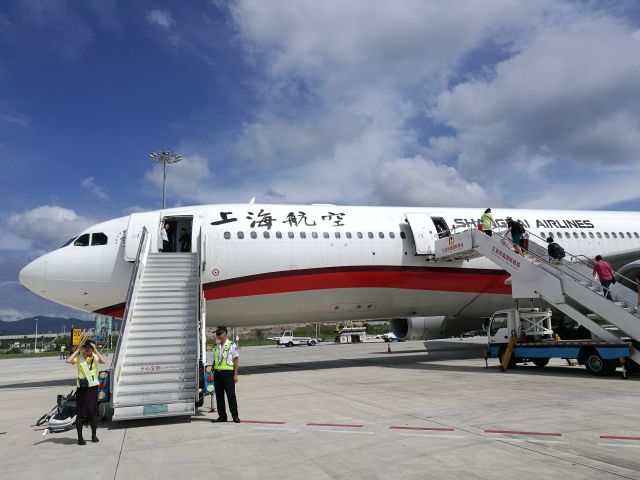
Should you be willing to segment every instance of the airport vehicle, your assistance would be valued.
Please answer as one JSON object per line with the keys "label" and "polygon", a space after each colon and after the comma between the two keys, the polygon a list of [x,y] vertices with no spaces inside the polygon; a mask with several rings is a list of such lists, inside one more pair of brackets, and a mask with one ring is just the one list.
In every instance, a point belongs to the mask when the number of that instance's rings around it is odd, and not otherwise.
{"label": "airport vehicle", "polygon": [[545,367],[551,358],[574,359],[586,367],[591,374],[604,376],[613,375],[617,367],[626,365],[630,356],[630,345],[622,340],[613,343],[596,340],[560,340],[553,332],[551,322],[552,313],[550,309],[530,308],[515,308],[498,311],[491,317],[487,334],[489,357],[499,358],[503,368],[514,368],[517,363],[531,362],[538,367]]}
{"label": "airport vehicle", "polygon": [[[522,210],[494,209],[495,233],[505,226],[506,215],[523,222],[530,235],[530,249],[541,248],[547,235],[552,234],[570,254],[557,266],[538,253],[535,259],[515,258],[508,241],[496,233],[493,238],[477,231],[480,210],[454,208],[348,207],[329,205],[259,205],[254,203],[185,207],[133,214],[91,226],[58,249],[30,262],[20,273],[20,282],[35,293],[53,301],[79,309],[124,318],[112,366],[112,400],[114,419],[193,414],[195,406],[203,401],[200,379],[204,364],[206,323],[233,326],[391,318],[391,329],[398,338],[445,338],[476,328],[496,310],[512,307],[516,298],[526,298],[544,306],[549,304],[571,316],[601,339],[609,342],[609,333],[588,319],[586,312],[601,315],[634,340],[640,339],[637,304],[629,295],[632,290],[618,282],[613,292],[625,300],[605,304],[591,278],[584,275],[586,256],[603,255],[623,275],[631,276],[640,269],[640,214],[620,212]],[[162,252],[160,228],[169,223],[172,237],[183,228],[192,233],[192,252]]]}
{"label": "airport vehicle", "polygon": [[283,345],[287,347],[291,347],[297,345],[303,345],[314,346],[323,340],[311,337],[294,337],[292,330],[287,330],[282,333],[280,337],[273,337],[272,339],[276,340],[278,345],[279,346]]}

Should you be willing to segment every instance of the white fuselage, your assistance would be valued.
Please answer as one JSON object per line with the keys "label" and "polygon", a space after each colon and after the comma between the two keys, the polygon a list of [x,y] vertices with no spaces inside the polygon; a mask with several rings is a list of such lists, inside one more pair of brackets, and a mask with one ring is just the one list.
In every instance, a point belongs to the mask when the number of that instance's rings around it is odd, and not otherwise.
{"label": "white fuselage", "polygon": [[[146,225],[152,236],[152,251],[162,248],[159,223],[169,218],[189,226],[193,248],[202,248],[205,269],[202,274],[203,289],[207,304],[207,319],[210,324],[253,325],[437,315],[488,316],[495,311],[512,305],[510,286],[504,284],[509,276],[483,257],[469,261],[433,262],[429,256],[417,255],[412,228],[407,222],[407,214],[424,214],[426,219],[439,218],[451,229],[474,228],[484,209],[436,208],[224,204],[170,209],[114,219],[89,228],[68,245],[36,259],[20,272],[20,281],[34,292],[53,301],[85,311],[122,316],[136,249],[134,230]],[[569,253],[590,256],[629,252],[629,261],[638,259],[640,251],[640,215],[626,212],[521,210],[494,209],[495,229],[504,229],[506,215],[522,221],[531,232],[542,237],[552,235]],[[106,244],[80,246],[82,234],[105,234]],[[199,246],[196,240],[201,230],[203,241]],[[438,235],[435,226],[427,234]]]}

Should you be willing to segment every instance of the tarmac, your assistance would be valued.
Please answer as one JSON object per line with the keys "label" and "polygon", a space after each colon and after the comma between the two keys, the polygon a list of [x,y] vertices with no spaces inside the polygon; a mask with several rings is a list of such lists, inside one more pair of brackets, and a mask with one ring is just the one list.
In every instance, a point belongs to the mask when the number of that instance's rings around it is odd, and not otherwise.
{"label": "tarmac", "polygon": [[115,479],[260,478],[349,479],[358,478],[493,479],[501,477],[524,479],[640,479],[640,376],[602,378],[590,376],[583,367],[570,367],[558,359],[541,369],[531,365],[500,373],[494,358],[486,369],[481,344],[466,340],[431,341],[426,352],[422,342],[393,343],[389,354],[385,343],[343,345],[325,344],[314,347],[243,347],[240,351],[240,378],[236,389],[242,423],[212,424],[209,399],[193,418],[101,423],[98,432],[100,443],[77,446],[75,431],[46,435],[32,424],[55,405],[56,395],[72,391],[74,369],[56,358],[0,360],[0,479],[68,478]]}

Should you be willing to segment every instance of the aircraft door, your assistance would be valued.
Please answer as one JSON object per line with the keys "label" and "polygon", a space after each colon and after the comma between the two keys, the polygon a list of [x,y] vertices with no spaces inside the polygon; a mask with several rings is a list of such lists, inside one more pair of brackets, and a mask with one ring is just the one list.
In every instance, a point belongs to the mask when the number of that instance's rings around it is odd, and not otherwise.
{"label": "aircraft door", "polygon": [[158,243],[160,223],[160,211],[148,212],[131,214],[126,233],[126,237],[124,253],[124,257],[126,261],[135,261],[137,255],[143,228],[146,227],[151,237],[152,252],[158,249],[153,247]]}
{"label": "aircraft door", "polygon": [[421,255],[433,255],[435,252],[435,242],[438,238],[437,230],[433,221],[428,214],[420,213],[406,213],[406,218],[411,230],[414,240],[416,254]]}

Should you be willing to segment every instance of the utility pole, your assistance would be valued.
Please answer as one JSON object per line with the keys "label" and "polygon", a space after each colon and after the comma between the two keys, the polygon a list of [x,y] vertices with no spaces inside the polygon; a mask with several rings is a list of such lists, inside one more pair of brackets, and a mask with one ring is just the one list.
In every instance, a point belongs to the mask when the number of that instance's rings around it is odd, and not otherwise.
{"label": "utility pole", "polygon": [[168,151],[149,152],[149,159],[157,163],[163,163],[163,176],[162,199],[162,209],[164,210],[166,207],[166,168],[167,164],[172,164],[180,162],[183,158],[181,156],[175,153]]}

